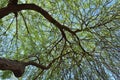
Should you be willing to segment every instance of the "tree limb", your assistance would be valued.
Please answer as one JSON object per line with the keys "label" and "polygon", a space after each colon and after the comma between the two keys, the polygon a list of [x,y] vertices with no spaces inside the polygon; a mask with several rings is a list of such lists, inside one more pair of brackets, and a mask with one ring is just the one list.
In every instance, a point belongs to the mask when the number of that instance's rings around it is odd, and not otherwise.
{"label": "tree limb", "polygon": [[51,66],[51,65],[48,67],[45,66],[31,61],[25,62],[14,60],[7,59],[3,58],[0,58],[0,70],[9,70],[13,72],[16,77],[21,77],[25,70],[25,67],[29,65],[32,65],[42,69],[43,70],[49,69]]}
{"label": "tree limb", "polygon": [[63,29],[71,33],[71,34],[75,34],[74,31],[71,30],[71,29],[64,25],[62,25],[57,21],[46,11],[40,7],[34,4],[19,4],[17,5],[13,5],[9,7],[10,6],[5,7],[0,9],[0,19],[4,17],[10,13],[15,12],[17,12],[23,10],[33,10],[40,13],[42,15],[51,23],[53,23],[56,27],[60,29],[60,30]]}

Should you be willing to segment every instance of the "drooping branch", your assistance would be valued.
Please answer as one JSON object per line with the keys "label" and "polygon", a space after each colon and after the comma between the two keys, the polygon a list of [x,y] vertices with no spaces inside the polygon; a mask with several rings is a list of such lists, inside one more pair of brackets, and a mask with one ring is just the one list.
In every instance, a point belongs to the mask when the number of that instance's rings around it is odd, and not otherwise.
{"label": "drooping branch", "polygon": [[52,23],[58,28],[61,30],[65,30],[71,33],[71,34],[75,34],[75,32],[71,30],[71,29],[66,26],[61,24],[57,21],[46,11],[39,6],[38,6],[34,4],[19,4],[17,5],[13,5],[9,7],[10,6],[5,7],[0,9],[0,19],[4,17],[10,13],[15,12],[17,12],[23,10],[33,10],[40,13],[42,15],[51,23]]}
{"label": "drooping branch", "polygon": [[8,6],[1,9],[0,10],[0,19],[9,14],[9,13],[16,12],[23,10],[33,10],[39,13],[45,17],[49,22],[54,24],[61,32],[61,34],[65,40],[67,40],[66,35],[64,31],[68,31],[70,33],[75,36],[77,36],[76,33],[76,31],[72,31],[69,27],[61,24],[57,21],[45,10],[41,8],[41,7],[34,4],[20,4],[16,5],[12,5],[11,7]]}
{"label": "drooping branch", "polygon": [[18,5],[13,5],[5,7],[1,9],[0,10],[0,19],[8,15],[8,14],[14,12],[12,13],[17,12],[24,10],[33,10],[39,13],[43,16],[51,23],[54,25],[60,30],[61,34],[65,40],[67,40],[66,35],[64,31],[67,31],[73,35],[76,36],[76,32],[71,30],[69,27],[61,24],[56,20],[45,10],[41,8],[41,7],[34,4],[16,4]]}

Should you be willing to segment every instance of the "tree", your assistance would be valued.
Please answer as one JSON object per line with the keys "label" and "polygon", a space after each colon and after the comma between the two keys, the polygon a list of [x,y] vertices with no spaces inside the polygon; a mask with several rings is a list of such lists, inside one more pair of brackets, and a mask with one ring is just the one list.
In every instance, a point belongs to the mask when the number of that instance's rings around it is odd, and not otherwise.
{"label": "tree", "polygon": [[[13,72],[16,77],[20,77],[20,79],[34,80],[38,79],[39,80],[43,79],[44,80],[48,80],[48,79],[52,80],[56,79],[69,80],[103,80],[116,79],[116,80],[120,78],[120,35],[120,11],[119,7],[120,1],[118,0],[90,0],[92,1],[86,0],[55,0],[57,1],[51,0],[26,0],[26,2],[19,0],[18,4],[14,5],[6,6],[9,1],[5,0],[0,3],[0,43],[0,53],[1,57],[0,60],[1,78],[10,78]],[[17,13],[15,12],[19,13],[16,18],[13,13]]]}

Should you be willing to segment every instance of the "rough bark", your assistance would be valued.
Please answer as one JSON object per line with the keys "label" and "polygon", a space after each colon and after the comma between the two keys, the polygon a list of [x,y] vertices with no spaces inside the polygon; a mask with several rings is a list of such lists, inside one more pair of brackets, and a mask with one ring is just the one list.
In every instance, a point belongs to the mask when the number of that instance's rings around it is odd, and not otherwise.
{"label": "rough bark", "polygon": [[24,72],[25,68],[25,64],[16,60],[12,60],[3,58],[0,58],[0,69],[3,70],[11,70],[14,74],[16,77],[21,77]]}
{"label": "rough bark", "polygon": [[32,65],[42,69],[43,70],[49,69],[51,65],[47,66],[47,67],[37,63],[31,61],[27,62],[20,61],[7,59],[3,58],[0,58],[0,70],[9,70],[13,72],[16,77],[21,77],[23,74],[25,70],[25,67],[29,65]]}

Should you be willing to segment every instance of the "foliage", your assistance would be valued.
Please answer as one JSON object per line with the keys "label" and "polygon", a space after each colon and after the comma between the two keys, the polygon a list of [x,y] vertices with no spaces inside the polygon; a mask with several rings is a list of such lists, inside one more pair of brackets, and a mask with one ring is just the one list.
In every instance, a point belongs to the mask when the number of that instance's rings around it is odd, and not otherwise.
{"label": "foliage", "polygon": [[[105,80],[116,79],[120,78],[120,22],[120,1],[118,0],[27,0],[23,2],[23,0],[19,1],[19,3],[35,3],[35,4],[40,6],[44,9],[54,18],[63,25],[65,25],[71,29],[71,30],[76,32],[76,36],[73,35],[69,32],[64,30],[67,40],[65,39],[60,30],[41,15],[41,14],[34,11],[30,11],[26,10],[21,12],[19,12],[18,18],[18,22],[17,26],[15,21],[14,14],[10,14],[0,20],[0,56],[3,57],[18,60],[27,61],[32,60],[36,62],[40,62],[40,64],[48,65],[52,60],[58,57],[59,57],[52,65],[50,69],[45,71],[33,66],[29,66],[26,68],[26,72],[24,74],[20,79],[32,80],[36,79],[41,80],[41,79],[46,80],[50,79],[51,80],[87,80]],[[2,3],[0,3],[0,8],[8,3],[7,2],[6,0]],[[5,76],[1,76],[1,78],[5,78]],[[10,72],[7,73],[11,74]]]}

